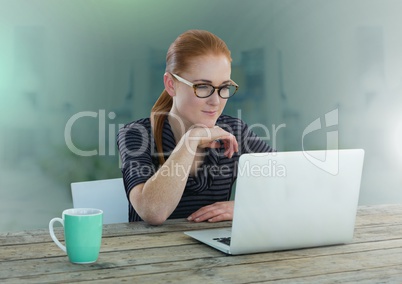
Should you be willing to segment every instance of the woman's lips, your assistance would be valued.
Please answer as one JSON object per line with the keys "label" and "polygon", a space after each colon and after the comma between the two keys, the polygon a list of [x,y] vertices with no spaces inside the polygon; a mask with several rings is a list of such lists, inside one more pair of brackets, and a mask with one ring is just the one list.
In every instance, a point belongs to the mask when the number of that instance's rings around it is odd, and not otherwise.
{"label": "woman's lips", "polygon": [[212,116],[216,115],[217,111],[201,111],[207,115]]}

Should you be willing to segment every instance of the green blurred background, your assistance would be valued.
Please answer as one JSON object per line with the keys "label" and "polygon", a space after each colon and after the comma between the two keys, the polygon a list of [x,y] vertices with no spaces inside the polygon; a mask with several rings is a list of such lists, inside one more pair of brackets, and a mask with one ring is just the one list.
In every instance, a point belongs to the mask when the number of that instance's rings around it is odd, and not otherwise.
{"label": "green blurred background", "polygon": [[[72,206],[70,182],[121,177],[115,136],[121,124],[149,115],[150,109],[162,90],[165,54],[170,44],[180,33],[192,28],[209,30],[225,40],[232,52],[233,62],[232,78],[241,86],[239,93],[228,101],[226,113],[243,119],[279,151],[334,148],[362,148],[367,151],[359,204],[393,203],[401,202],[402,132],[402,52],[401,16],[402,1],[398,0],[187,0],[152,1],[148,0],[72,0],[68,1],[38,0],[0,0],[0,232],[46,227],[52,217],[59,216],[63,210]],[[338,125],[325,127],[325,113],[338,112]],[[323,128],[303,137],[303,130],[319,118]],[[329,132],[338,133],[338,139],[326,139]]]}

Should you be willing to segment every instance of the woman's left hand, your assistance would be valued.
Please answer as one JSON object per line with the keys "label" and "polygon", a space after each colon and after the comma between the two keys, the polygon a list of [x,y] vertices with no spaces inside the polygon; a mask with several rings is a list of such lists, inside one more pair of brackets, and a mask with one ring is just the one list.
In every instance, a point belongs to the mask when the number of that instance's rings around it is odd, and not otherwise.
{"label": "woman's left hand", "polygon": [[223,202],[217,202],[207,206],[205,206],[193,213],[187,218],[189,221],[200,222],[206,221],[211,222],[216,222],[232,220],[233,218],[234,201],[227,201]]}

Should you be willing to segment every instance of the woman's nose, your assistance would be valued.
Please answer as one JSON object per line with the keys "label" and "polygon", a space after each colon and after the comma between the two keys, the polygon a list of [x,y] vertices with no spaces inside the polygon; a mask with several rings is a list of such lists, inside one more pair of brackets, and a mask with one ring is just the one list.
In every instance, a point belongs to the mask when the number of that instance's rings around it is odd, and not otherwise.
{"label": "woman's nose", "polygon": [[213,104],[214,105],[219,104],[220,98],[219,94],[218,93],[218,89],[215,89],[211,96],[208,97],[208,102],[209,104]]}

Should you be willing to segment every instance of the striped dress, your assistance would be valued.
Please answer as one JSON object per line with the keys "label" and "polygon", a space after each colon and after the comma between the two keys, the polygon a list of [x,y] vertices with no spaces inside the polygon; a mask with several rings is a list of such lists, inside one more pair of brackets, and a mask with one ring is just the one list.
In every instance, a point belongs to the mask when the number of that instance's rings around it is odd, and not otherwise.
{"label": "striped dress", "polygon": [[[233,134],[237,139],[239,146],[239,152],[235,153],[231,159],[224,156],[224,147],[216,149],[206,148],[206,155],[202,164],[194,176],[190,175],[187,180],[184,192],[177,207],[168,219],[179,218],[186,218],[201,207],[217,202],[230,200],[231,188],[237,176],[237,166],[240,155],[244,153],[271,152],[272,148],[249,129],[247,125],[240,119],[225,115],[221,115],[218,119],[216,125]],[[151,128],[150,118],[145,118],[133,122],[126,125],[119,130],[117,142],[122,162],[122,172],[125,189],[128,197],[132,188],[139,184],[144,183],[158,170],[159,166],[157,151]],[[174,136],[167,118],[163,128],[163,149],[166,160],[176,146]],[[129,222],[141,221],[141,217],[136,212],[129,201]],[[180,168],[172,169],[172,175],[176,169],[179,172]]]}

